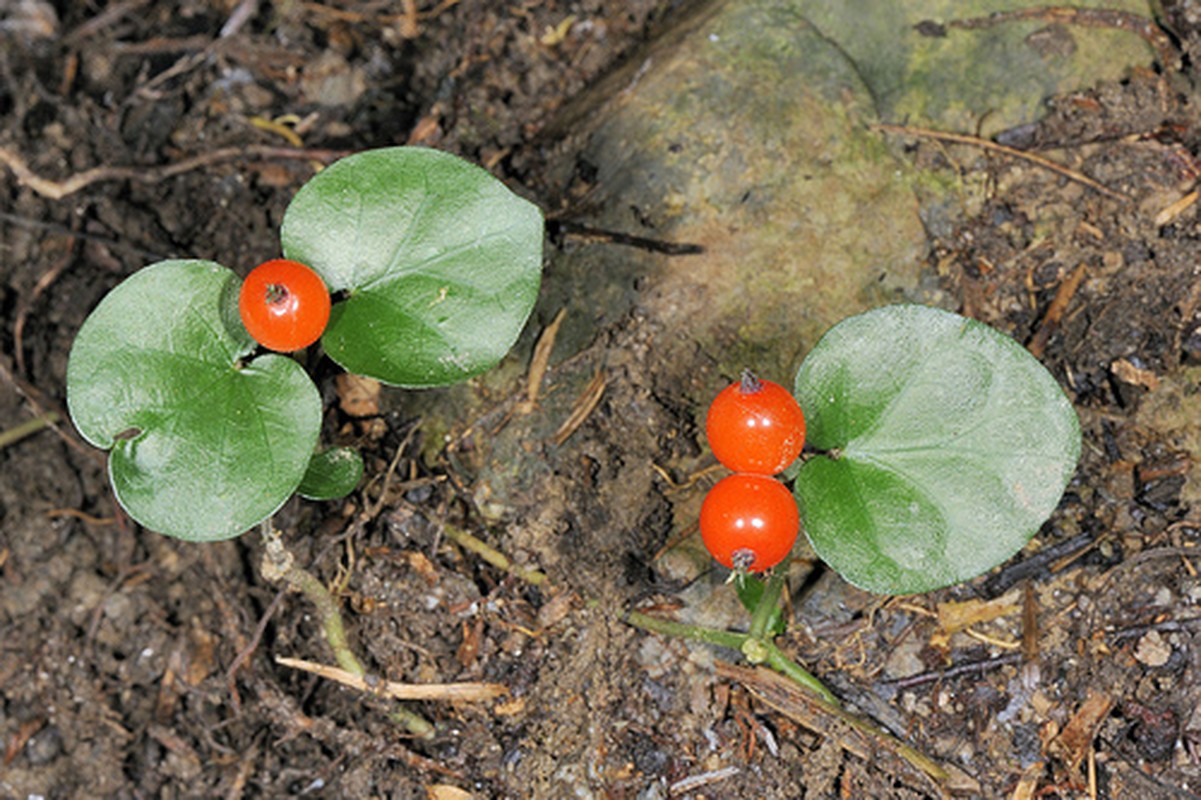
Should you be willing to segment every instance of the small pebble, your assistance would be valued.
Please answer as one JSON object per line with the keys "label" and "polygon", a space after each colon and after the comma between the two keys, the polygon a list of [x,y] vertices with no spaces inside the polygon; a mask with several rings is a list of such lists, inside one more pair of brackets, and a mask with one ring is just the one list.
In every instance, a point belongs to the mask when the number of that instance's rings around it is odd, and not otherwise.
{"label": "small pebble", "polygon": [[56,727],[50,726],[38,732],[26,743],[25,754],[32,766],[39,766],[44,765],[58,758],[62,751],[62,736]]}
{"label": "small pebble", "polygon": [[916,637],[911,637],[890,652],[885,665],[885,671],[888,677],[895,679],[909,677],[920,673],[926,668],[920,656],[923,645]]}
{"label": "small pebble", "polygon": [[1160,667],[1167,663],[1172,653],[1171,645],[1163,639],[1159,632],[1153,630],[1142,636],[1135,647],[1134,656],[1140,663],[1150,667]]}

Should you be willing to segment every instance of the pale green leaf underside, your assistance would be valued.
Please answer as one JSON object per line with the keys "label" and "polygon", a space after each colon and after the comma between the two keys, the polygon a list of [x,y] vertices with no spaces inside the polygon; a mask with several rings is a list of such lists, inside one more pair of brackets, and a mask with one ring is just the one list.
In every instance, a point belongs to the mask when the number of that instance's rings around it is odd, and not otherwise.
{"label": "pale green leaf underside", "polygon": [[936,309],[905,305],[877,309],[845,320],[827,333],[804,361],[796,379],[796,395],[807,415],[809,443],[818,449],[837,453],[808,460],[795,483],[804,526],[816,553],[853,584],[879,593],[906,594],[930,590],[975,577],[1009,558],[1024,545],[1055,508],[1080,455],[1080,431],[1076,413],[1056,382],[1040,363],[1014,341],[983,324]]}
{"label": "pale green leaf underside", "polygon": [[341,160],[313,178],[290,203],[281,231],[284,254],[317,270],[334,292],[346,292],[346,299],[336,304],[322,346],[345,369],[392,384],[413,387],[443,385],[466,379],[495,365],[513,345],[536,300],[541,274],[543,223],[540,211],[481,168],[439,151],[405,147],[368,151]]}
{"label": "pale green leaf underside", "polygon": [[209,261],[162,261],[137,272],[109,293],[84,322],[71,350],[67,375],[68,404],[74,424],[90,443],[110,450],[109,472],[117,498],[130,516],[147,528],[185,540],[217,540],[239,535],[275,512],[295,490],[308,465],[319,431],[322,410],[316,388],[298,364],[283,356],[269,355],[241,364],[254,345],[231,313],[240,281],[230,270]]}

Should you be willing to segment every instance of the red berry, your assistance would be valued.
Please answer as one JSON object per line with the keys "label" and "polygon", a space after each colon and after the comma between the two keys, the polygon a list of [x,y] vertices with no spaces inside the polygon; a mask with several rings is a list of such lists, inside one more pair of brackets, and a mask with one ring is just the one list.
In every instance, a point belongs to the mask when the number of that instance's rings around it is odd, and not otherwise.
{"label": "red berry", "polygon": [[800,453],[805,439],[805,418],[795,398],[782,386],[771,381],[758,379],[747,370],[741,380],[723,389],[712,402],[706,420],[706,431],[711,449],[719,462],[733,471],[765,475],[776,475],[794,462]]}
{"label": "red berry", "polygon": [[287,259],[275,259],[264,263],[252,270],[243,283],[239,297],[239,309],[242,321],[249,334],[264,347],[281,352],[291,352],[308,346],[320,338],[329,320],[331,305],[328,289],[319,275],[307,266]]}
{"label": "red berry", "polygon": [[738,473],[721,480],[710,489],[703,502],[700,514],[700,530],[704,544],[715,559],[728,568],[760,572],[779,564],[791,551],[799,532],[799,514],[796,502],[791,493],[783,484],[771,477]]}

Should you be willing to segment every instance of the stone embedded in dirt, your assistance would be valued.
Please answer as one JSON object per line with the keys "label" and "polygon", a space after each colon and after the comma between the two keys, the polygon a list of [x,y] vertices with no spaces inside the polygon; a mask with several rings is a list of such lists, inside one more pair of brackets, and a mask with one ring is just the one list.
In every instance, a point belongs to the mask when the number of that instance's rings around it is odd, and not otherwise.
{"label": "stone embedded in dirt", "polygon": [[58,38],[60,25],[58,15],[53,5],[45,0],[19,0],[15,2],[0,3],[0,34],[13,34],[27,40],[50,39]]}
{"label": "stone embedded in dirt", "polygon": [[305,67],[300,80],[301,90],[308,101],[326,107],[352,106],[367,89],[368,81],[365,71],[360,66],[353,66],[337,53],[327,50],[314,62]]}
{"label": "stone embedded in dirt", "polygon": [[704,248],[698,255],[666,255],[647,246],[582,243],[557,253],[550,267],[544,301],[570,308],[560,340],[591,340],[597,326],[615,323],[637,306],[647,319],[681,335],[662,337],[656,345],[692,359],[698,347],[733,375],[750,362],[766,374],[787,378],[797,359],[833,322],[875,304],[903,299],[917,288],[926,237],[903,166],[866,125],[874,116],[872,96],[852,62],[815,27],[776,0],[716,4],[633,64],[622,80],[613,80],[581,107],[592,109],[572,130],[582,147],[549,167],[567,207],[562,217],[592,229]]}
{"label": "stone embedded in dirt", "polygon": [[909,637],[890,653],[885,664],[885,672],[889,678],[896,679],[909,677],[923,672],[926,667],[920,656],[922,650],[924,646],[921,640],[916,637]]}
{"label": "stone embedded in dirt", "polygon": [[51,725],[43,729],[30,738],[25,747],[25,754],[31,765],[38,766],[46,764],[57,758],[61,754],[63,747],[63,738],[57,727]]}
{"label": "stone embedded in dirt", "polygon": [[1172,655],[1172,647],[1161,635],[1158,631],[1153,630],[1141,636],[1134,650],[1134,656],[1136,660],[1148,667],[1160,667],[1166,664]]}

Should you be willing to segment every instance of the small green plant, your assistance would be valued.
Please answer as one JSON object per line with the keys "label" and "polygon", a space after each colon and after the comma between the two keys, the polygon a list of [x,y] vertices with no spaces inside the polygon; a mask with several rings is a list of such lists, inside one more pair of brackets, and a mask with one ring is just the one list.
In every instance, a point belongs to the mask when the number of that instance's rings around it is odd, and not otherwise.
{"label": "small green plant", "polygon": [[[339,497],[355,488],[364,469],[357,452],[317,447],[323,409],[317,388],[297,360],[284,355],[320,340],[324,352],[343,368],[392,385],[417,388],[449,385],[491,369],[510,349],[532,310],[540,284],[543,232],[541,212],[481,169],[444,153],[419,148],[388,148],[347,157],[320,173],[300,190],[287,209],[281,231],[283,257],[257,267],[243,282],[230,268],[203,260],[166,260],[140,270],[111,291],[83,323],[69,357],[67,387],[70,416],[88,442],[110,451],[109,473],[117,501],[143,527],[189,541],[229,539],[261,524],[267,540],[265,572],[288,582],[316,602],[339,664],[360,677],[364,670],[347,646],[336,605],[318,581],[295,564],[271,529],[270,518],[294,493],[317,500]],[[912,595],[977,577],[1017,553],[1054,510],[1080,456],[1080,426],[1071,405],[1051,375],[1019,345],[985,325],[938,309],[898,304],[851,317],[832,328],[809,353],[796,375],[793,392],[749,374],[717,395],[705,425],[714,453],[734,474],[715,484],[701,507],[702,540],[720,563],[734,570],[735,588],[752,615],[747,633],[700,628],[630,612],[625,619],[645,629],[731,647],[791,678],[833,710],[838,701],[819,681],[784,655],[774,641],[786,625],[779,607],[786,559],[802,528],[819,557],[853,584],[877,593]],[[408,717],[411,730],[426,731],[424,720]]]}
{"label": "small green plant", "polygon": [[[800,451],[808,424],[811,452],[793,473],[800,519],[817,554],[851,583],[879,594],[909,594],[933,590],[978,576],[1015,554],[1054,510],[1080,456],[1081,438],[1077,415],[1053,378],[1030,354],[1007,337],[978,322],[932,308],[902,304],[878,309],[844,320],[828,332],[806,358],[795,378],[796,402],[776,385],[745,373],[742,380],[721,391],[710,406],[706,428],[715,457],[737,473],[782,473]],[[748,552],[763,546],[764,530],[771,526],[782,540],[794,534],[763,522],[778,516],[767,502],[744,502],[747,521],[711,538],[706,532],[706,508],[715,493],[724,507],[751,490],[734,493],[722,480],[711,490],[701,514],[701,533],[712,554],[727,566],[742,537]],[[750,559],[742,566],[758,573],[773,565]],[[756,504],[765,507],[760,519],[752,514]]]}
{"label": "small green plant", "polygon": [[[706,428],[715,457],[735,473],[712,486],[701,507],[700,526],[703,542],[717,561],[732,569],[733,586],[752,617],[746,633],[699,627],[630,612],[626,620],[643,629],[736,649],[754,664],[767,664],[808,690],[831,713],[846,719],[835,698],[817,679],[784,655],[773,640],[786,629],[780,604],[784,570],[756,577],[785,559],[802,527],[817,555],[852,584],[880,594],[917,594],[965,581],[992,569],[1018,552],[1054,510],[1076,467],[1081,448],[1080,424],[1069,401],[1048,371],[1016,342],[982,323],[940,310],[914,305],[898,305],[871,310],[833,326],[804,359],[794,381],[796,404],[762,388],[773,384],[749,376],[721,391],[710,406]],[[796,450],[808,435],[808,447],[795,464],[780,458],[781,442],[795,442]],[[904,749],[901,754],[938,779],[946,776],[939,766]],[[779,473],[793,483],[792,495],[769,473]],[[796,508],[780,509],[779,495]]]}
{"label": "small green plant", "polygon": [[67,378],[68,407],[76,427],[91,444],[110,451],[109,472],[116,498],[129,515],[146,528],[184,540],[209,541],[236,537],[271,517],[294,492],[317,500],[338,497],[354,489],[363,468],[356,452],[317,448],[323,407],[316,387],[297,360],[268,350],[291,352],[319,340],[328,356],[347,370],[403,387],[434,387],[465,380],[494,366],[511,347],[532,310],[540,285],[543,233],[542,213],[482,169],[447,154],[420,148],[387,148],[349,156],[318,174],[297,193],[286,212],[281,231],[283,259],[266,262],[243,281],[228,267],[202,260],[165,260],[142,269],[113,289],[86,319],[71,349]]}

